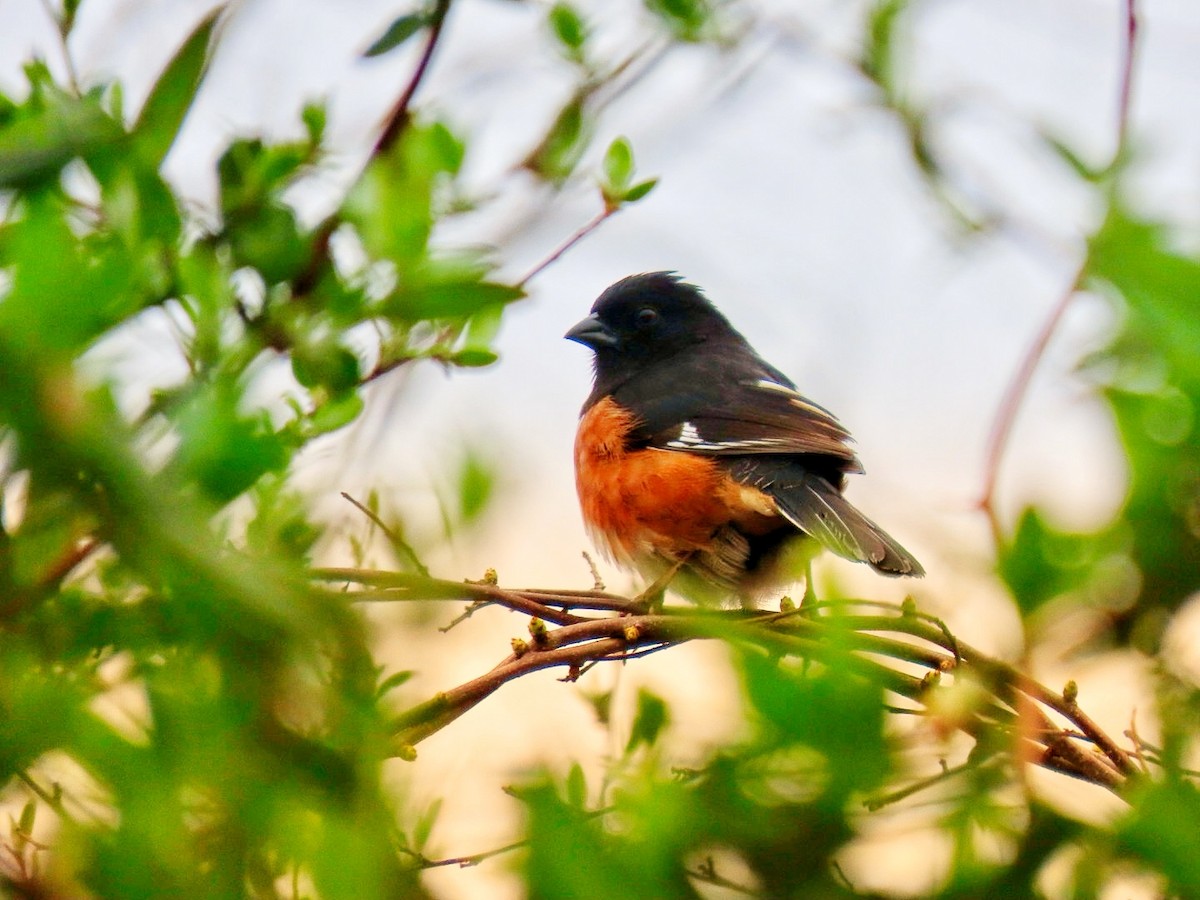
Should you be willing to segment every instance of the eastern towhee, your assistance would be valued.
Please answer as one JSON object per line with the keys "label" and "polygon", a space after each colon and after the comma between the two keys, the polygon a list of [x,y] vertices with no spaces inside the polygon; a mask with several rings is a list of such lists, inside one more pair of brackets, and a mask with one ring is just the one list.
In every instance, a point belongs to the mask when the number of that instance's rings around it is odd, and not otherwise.
{"label": "eastern towhee", "polygon": [[654,577],[679,566],[684,594],[710,603],[736,595],[743,600],[798,577],[818,545],[889,576],[922,576],[925,570],[910,553],[842,497],[846,474],[863,471],[849,444],[851,436],[831,413],[799,394],[791,380],[763,359],[699,290],[668,271],[630,276],[606,289],[587,316],[564,335],[594,350],[594,387],[584,406],[575,444],[576,482],[584,520],[593,540],[610,559]]}

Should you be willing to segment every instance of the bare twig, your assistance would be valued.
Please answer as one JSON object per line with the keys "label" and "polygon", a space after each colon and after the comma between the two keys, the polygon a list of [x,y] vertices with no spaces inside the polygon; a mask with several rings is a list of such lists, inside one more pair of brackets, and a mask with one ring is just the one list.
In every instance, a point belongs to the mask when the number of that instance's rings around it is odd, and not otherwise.
{"label": "bare twig", "polygon": [[431,573],[421,561],[413,547],[403,539],[399,533],[385,523],[379,515],[356,499],[344,490],[340,495],[368,518],[375,526],[379,528],[398,555],[406,560],[421,576],[428,577]]}
{"label": "bare twig", "polygon": [[395,143],[410,121],[410,107],[413,99],[426,74],[441,36],[446,17],[451,5],[451,0],[436,0],[430,19],[427,40],[418,63],[406,87],[390,111],[388,117],[372,151],[372,157],[377,156],[385,152]]}
{"label": "bare twig", "polygon": [[[475,866],[491,858],[523,848],[529,845],[529,839],[524,839],[489,850],[473,854],[435,859],[431,859],[419,854],[408,851],[416,860],[418,867],[422,869],[453,866],[461,868],[467,868]],[[615,807],[607,806],[602,808],[581,812],[579,818],[584,821],[604,816],[614,811]]]}
{"label": "bare twig", "polygon": [[57,784],[55,792],[50,791],[43,787],[25,770],[16,771],[16,777],[34,794],[55,812],[64,821],[72,821],[73,817],[67,811],[57,790]]}
{"label": "bare twig", "polygon": [[1126,31],[1118,103],[1117,147],[1114,152],[1114,162],[1118,161],[1127,147],[1130,115],[1132,104],[1132,89],[1139,24],[1136,5],[1136,0],[1125,0],[1124,10]]}
{"label": "bare twig", "polygon": [[94,536],[89,535],[70,542],[60,553],[40,574],[35,584],[24,590],[13,591],[0,606],[0,619],[12,618],[29,609],[58,589],[71,573],[104,545]]}
{"label": "bare twig", "polygon": [[693,879],[725,889],[734,893],[752,897],[757,897],[761,895],[760,890],[739,884],[728,879],[718,873],[713,858],[708,856],[705,861],[694,868],[685,870],[686,874]]}
{"label": "bare twig", "polygon": [[593,580],[593,589],[597,591],[604,591],[606,588],[598,569],[597,565],[591,555],[584,551],[581,554],[586,562]]}
{"label": "bare twig", "polygon": [[[1000,547],[1002,536],[995,504],[995,495],[999,472],[1016,418],[1027,394],[1033,375],[1043,359],[1047,347],[1072,300],[1080,290],[1087,275],[1086,258],[1079,266],[1069,285],[1050,312],[1027,351],[1002,399],[993,422],[985,459],[983,486],[978,505],[987,515],[996,547]],[[1137,0],[1125,0],[1125,40],[1118,98],[1116,137],[1110,169],[1117,169],[1127,150],[1138,32]]]}
{"label": "bare twig", "polygon": [[978,503],[988,518],[995,545],[1001,546],[1002,532],[996,508],[996,487],[1001,465],[1016,418],[1027,394],[1029,386],[1050,342],[1071,302],[1079,290],[1086,273],[1086,262],[1076,271],[1068,287],[1059,298],[1022,359],[1002,399],[994,419],[987,447],[983,490]]}
{"label": "bare twig", "polygon": [[917,780],[903,787],[884,794],[869,797],[863,801],[863,806],[868,810],[873,812],[906,799],[929,788],[950,780],[966,772],[976,770],[988,763],[981,763],[969,758],[966,762],[954,767],[945,767],[935,775]]}
{"label": "bare twig", "polygon": [[609,218],[619,210],[620,206],[610,206],[606,205],[604,209],[588,222],[580,228],[561,244],[544,259],[527,272],[517,283],[517,287],[523,287],[559,259],[577,244],[598,228]]}

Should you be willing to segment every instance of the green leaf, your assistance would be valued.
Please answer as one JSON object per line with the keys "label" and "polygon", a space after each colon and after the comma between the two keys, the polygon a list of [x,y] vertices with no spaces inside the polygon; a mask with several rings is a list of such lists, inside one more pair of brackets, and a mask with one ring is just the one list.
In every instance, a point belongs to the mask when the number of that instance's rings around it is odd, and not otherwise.
{"label": "green leaf", "polygon": [[576,762],[570,768],[566,782],[566,798],[569,805],[582,810],[586,808],[587,796],[586,778],[581,764]]}
{"label": "green leaf", "polygon": [[259,272],[267,285],[289,282],[309,265],[312,253],[312,235],[301,232],[293,210],[279,203],[270,202],[254,210],[247,210],[226,222],[225,235],[233,252],[235,268],[249,267]]}
{"label": "green leaf", "polygon": [[330,394],[337,395],[357,388],[361,374],[361,363],[353,352],[331,339],[314,343],[302,340],[293,348],[292,359],[293,373],[299,383],[306,388],[324,387]]}
{"label": "green leaf", "polygon": [[825,772],[817,780],[832,807],[838,808],[851,791],[875,788],[890,770],[889,752],[883,731],[883,707],[880,689],[843,672],[834,662],[817,674],[789,660],[776,660],[748,650],[740,658],[747,699],[760,718],[765,731],[760,740],[763,747],[801,745],[817,751],[825,758]]}
{"label": "green leaf", "polygon": [[66,218],[67,211],[55,196],[41,192],[25,196],[22,218],[6,227],[0,240],[0,267],[9,267],[12,277],[11,287],[0,308],[0,329],[7,329],[11,338],[44,353],[73,353],[141,308],[148,298],[135,280],[138,270],[122,242],[99,236],[78,239]]}
{"label": "green leaf", "polygon": [[664,883],[648,866],[638,865],[645,859],[636,855],[640,846],[648,856],[662,844],[653,841],[623,842],[606,832],[597,821],[585,818],[579,809],[564,802],[549,784],[522,790],[521,797],[528,809],[530,850],[525,862],[528,896],[532,898],[556,898],[582,900],[613,898],[644,900],[693,896],[682,877],[671,883]]}
{"label": "green leaf", "polygon": [[629,185],[634,169],[634,161],[631,147],[627,139],[623,137],[617,137],[609,146],[605,154],[602,165],[605,187],[615,196],[622,196]]}
{"label": "green leaf", "polygon": [[309,421],[315,434],[326,434],[346,426],[355,420],[361,413],[364,407],[364,401],[358,392],[352,391],[338,396],[323,403],[312,414]]}
{"label": "green leaf", "polygon": [[404,130],[399,140],[383,154],[373,159],[350,193],[342,211],[343,217],[354,225],[369,255],[376,260],[389,259],[402,271],[410,270],[425,263],[434,220],[440,211],[434,204],[438,189],[455,176],[462,164],[464,149],[462,142],[443,124],[422,125],[414,123]]}
{"label": "green leaf", "polygon": [[381,698],[391,691],[407,683],[416,673],[412,670],[402,670],[394,673],[379,683],[376,692],[376,697]]}
{"label": "green leaf", "polygon": [[462,523],[470,523],[476,520],[486,508],[493,495],[495,482],[494,468],[475,452],[469,452],[463,460],[458,474],[459,516]]}
{"label": "green leaf", "polygon": [[64,97],[49,108],[15,119],[0,131],[0,188],[28,187],[41,180],[56,177],[60,169],[73,159],[116,144],[126,137],[120,125],[101,109],[93,96],[78,99]]}
{"label": "green leaf", "polygon": [[63,8],[63,23],[67,31],[69,31],[76,15],[82,0],[63,0],[62,6]]}
{"label": "green leaf", "polygon": [[895,93],[895,57],[899,23],[911,0],[877,0],[868,11],[865,43],[860,58],[860,65],[864,73],[883,88],[889,96]]}
{"label": "green leaf", "polygon": [[485,367],[494,364],[499,358],[495,352],[484,348],[466,348],[453,354],[450,360],[454,365],[468,368]]}
{"label": "green leaf", "polygon": [[239,412],[239,392],[232,383],[223,380],[214,383],[191,399],[182,409],[178,418],[180,445],[170,468],[186,482],[195,483],[215,502],[224,503],[241,494],[267,472],[278,471],[286,464],[288,456],[281,438],[273,433],[264,417],[246,417]]}
{"label": "green leaf", "polygon": [[22,835],[27,836],[32,834],[36,819],[37,807],[37,801],[31,798],[22,808],[17,824],[17,826]]}
{"label": "green leaf", "polygon": [[465,347],[474,349],[491,350],[491,346],[498,334],[503,321],[504,306],[495,306],[484,309],[472,316],[468,322],[465,337]]}
{"label": "green leaf", "polygon": [[625,750],[628,755],[641,746],[653,747],[660,734],[670,720],[666,703],[659,697],[643,688],[638,693],[637,708]]}
{"label": "green leaf", "polygon": [[125,152],[118,145],[89,155],[88,166],[100,185],[102,205],[107,228],[123,241],[131,254],[141,260],[145,269],[161,273],[158,293],[168,293],[170,274],[163,271],[182,234],[183,223],[180,208],[170,187],[158,172],[158,163],[149,163],[137,154]]}
{"label": "green leaf", "polygon": [[246,526],[246,548],[262,556],[304,561],[323,532],[320,526],[310,521],[308,506],[304,495],[289,488],[285,474],[278,477],[267,475],[254,485],[250,495],[256,515]]}
{"label": "green leaf", "polygon": [[613,692],[609,690],[593,694],[584,694],[583,698],[592,709],[598,723],[607,728],[610,724],[612,708]]}
{"label": "green leaf", "polygon": [[257,140],[235,140],[220,157],[217,167],[220,185],[220,199],[222,212],[227,220],[249,215],[270,201],[274,201],[289,184],[289,179],[308,161],[310,148],[302,143],[268,146]]}
{"label": "green leaf", "polygon": [[1121,544],[1112,533],[1067,533],[1052,529],[1035,509],[1029,508],[1022,514],[1012,541],[1002,546],[997,568],[1024,615],[1032,614],[1050,600],[1068,593],[1082,590],[1103,571],[1097,567],[1121,551]]}
{"label": "green leaf", "polygon": [[362,55],[367,58],[379,56],[387,53],[401,45],[428,25],[430,21],[428,13],[405,14],[395,19],[384,32]]}
{"label": "green leaf", "polygon": [[134,130],[136,145],[147,160],[156,166],[163,160],[174,141],[195,95],[203,74],[215,24],[219,10],[200,23],[167,66],[156,82],[138,117]]}
{"label": "green leaf", "polygon": [[303,108],[301,117],[307,133],[309,142],[313,147],[319,146],[324,138],[327,122],[327,110],[324,103],[308,103]]}
{"label": "green leaf", "polygon": [[432,802],[418,820],[413,830],[413,847],[417,852],[421,852],[427,844],[433,828],[441,811],[443,800],[440,796]]}
{"label": "green leaf", "polygon": [[651,178],[638,183],[629,188],[621,198],[623,202],[628,203],[636,202],[647,196],[657,185],[660,179],[656,178]]}
{"label": "green leaf", "polygon": [[631,183],[635,168],[633,152],[627,139],[620,137],[613,141],[606,152],[602,165],[601,191],[606,207],[610,210],[618,208],[623,204],[635,202],[646,196],[656,185],[659,179],[647,179],[633,185]]}
{"label": "green leaf", "polygon": [[1200,530],[1196,526],[1196,510],[1200,508],[1200,319],[1200,259],[1177,251],[1162,228],[1136,220],[1115,207],[1091,243],[1087,265],[1093,284],[1113,299],[1122,325],[1109,346],[1089,360],[1088,369],[1104,386],[1104,396],[1112,409],[1129,462],[1130,486],[1120,523],[1132,536],[1134,559],[1142,573],[1141,596],[1118,630],[1128,635],[1140,630],[1139,621],[1148,629],[1138,639],[1152,650],[1166,612],[1175,608],[1200,587]]}
{"label": "green leaf", "polygon": [[427,129],[429,152],[434,158],[436,166],[439,171],[454,175],[459,173],[465,157],[465,144],[443,122],[433,122]]}
{"label": "green leaf", "polygon": [[677,40],[688,42],[697,42],[703,39],[713,18],[713,9],[708,0],[644,0],[646,9],[659,19],[670,31]]}
{"label": "green leaf", "polygon": [[551,7],[548,17],[551,28],[568,58],[579,63],[583,61],[582,51],[588,36],[587,26],[576,8],[569,3],[558,2]]}
{"label": "green leaf", "polygon": [[223,314],[233,306],[234,300],[231,283],[232,273],[227,254],[218,253],[210,243],[198,242],[178,260],[178,274],[182,293],[181,306],[191,319],[193,332],[188,348],[188,356],[192,363],[203,370],[215,365],[221,354]]}
{"label": "green leaf", "polygon": [[485,281],[464,281],[418,284],[399,288],[386,302],[387,313],[405,321],[468,317],[498,305],[507,304],[524,296],[524,290],[520,287]]}
{"label": "green leaf", "polygon": [[1200,833],[1200,793],[1193,784],[1181,780],[1173,780],[1163,783],[1146,783],[1131,799],[1133,810],[1116,828],[1119,845],[1166,876],[1175,895],[1188,897],[1200,896],[1200,854],[1196,853],[1196,835]]}
{"label": "green leaf", "polygon": [[578,94],[567,101],[560,110],[546,135],[539,144],[528,156],[523,164],[528,170],[554,184],[561,184],[574,171],[590,140],[592,129],[592,119],[586,108],[584,96]]}

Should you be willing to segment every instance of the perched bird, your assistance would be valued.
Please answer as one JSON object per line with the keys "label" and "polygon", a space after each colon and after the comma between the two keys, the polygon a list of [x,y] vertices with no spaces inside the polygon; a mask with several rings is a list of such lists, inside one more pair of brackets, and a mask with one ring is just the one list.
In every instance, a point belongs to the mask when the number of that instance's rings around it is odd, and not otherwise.
{"label": "perched bird", "polygon": [[745,603],[780,584],[797,580],[819,546],[890,576],[922,576],[925,570],[907,550],[842,497],[846,474],[862,472],[847,431],[830,412],[799,394],[791,380],[764,360],[701,292],[671,272],[630,275],[603,291],[587,316],[564,335],[594,350],[594,387],[582,410],[574,449],[577,487],[584,521],[596,545],[612,560],[653,578],[679,568],[684,594],[705,603],[737,597]]}

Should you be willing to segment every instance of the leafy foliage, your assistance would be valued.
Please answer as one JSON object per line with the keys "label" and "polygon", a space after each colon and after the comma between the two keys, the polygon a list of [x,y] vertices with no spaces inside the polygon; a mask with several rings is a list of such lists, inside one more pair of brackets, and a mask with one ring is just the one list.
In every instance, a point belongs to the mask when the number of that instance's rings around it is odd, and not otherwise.
{"label": "leafy foliage", "polygon": [[1093,370],[1103,382],[1130,464],[1130,489],[1122,517],[1132,537],[1133,555],[1142,577],[1141,591],[1129,621],[1134,624],[1153,614],[1151,640],[1162,623],[1162,613],[1174,609],[1200,586],[1200,403],[1200,311],[1195,300],[1200,294],[1200,260],[1171,250],[1162,229],[1133,219],[1116,206],[1092,243],[1089,270],[1092,276],[1118,293],[1123,324],[1109,347],[1090,362]]}

